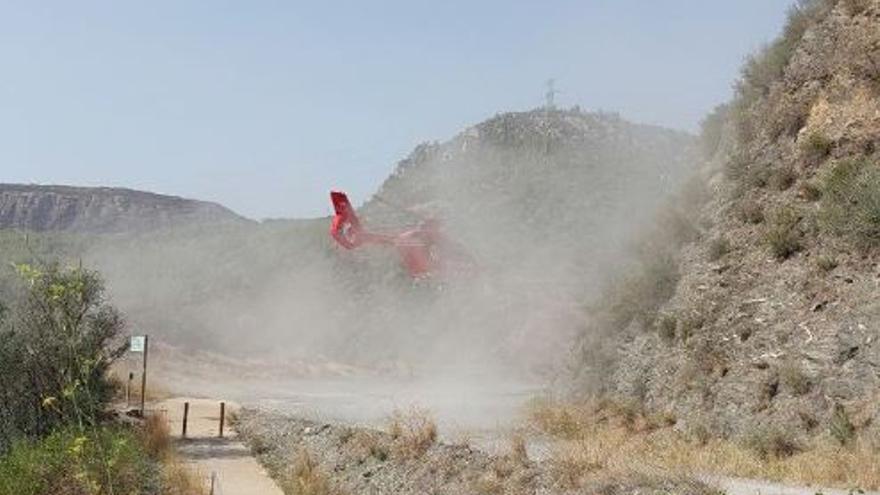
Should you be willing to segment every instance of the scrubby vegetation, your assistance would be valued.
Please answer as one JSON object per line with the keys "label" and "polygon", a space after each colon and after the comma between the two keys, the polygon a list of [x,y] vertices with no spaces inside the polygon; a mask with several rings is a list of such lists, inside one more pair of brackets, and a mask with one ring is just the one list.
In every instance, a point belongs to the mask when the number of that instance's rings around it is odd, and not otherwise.
{"label": "scrubby vegetation", "polygon": [[145,490],[159,480],[159,465],[147,455],[134,431],[127,428],[104,428],[83,430],[72,425],[55,431],[42,440],[17,442],[6,456],[0,459],[0,494],[16,495],[127,493],[150,493]]}
{"label": "scrubby vegetation", "polygon": [[[780,38],[746,61],[725,121],[720,110],[703,121],[703,140],[706,162],[699,173],[715,196],[696,207],[690,222],[698,233],[669,250],[654,250],[677,264],[674,278],[658,304],[641,314],[655,315],[654,320],[632,316],[639,304],[613,284],[589,316],[583,341],[593,350],[583,352],[581,397],[639,405],[647,417],[667,410],[681,419],[675,427],[628,431],[619,411],[598,413],[589,406],[541,414],[541,429],[569,446],[555,456],[588,471],[620,451],[640,461],[665,467],[727,472],[733,475],[847,486],[878,486],[876,427],[880,412],[876,407],[877,376],[865,372],[878,357],[878,347],[873,344],[876,322],[873,274],[880,245],[880,165],[878,161],[880,37],[877,1],[798,1]],[[655,279],[651,270],[638,267],[629,279]],[[606,318],[610,308],[621,308],[622,318]],[[654,448],[662,459],[656,460],[649,454]],[[845,342],[839,350],[828,342]],[[596,332],[613,342],[591,336]]]}
{"label": "scrubby vegetation", "polygon": [[395,411],[392,415],[389,422],[389,434],[394,442],[393,451],[400,459],[417,459],[421,457],[436,443],[438,434],[436,424],[428,412],[420,409],[414,409],[407,411]]}
{"label": "scrubby vegetation", "polygon": [[648,325],[656,321],[658,308],[672,295],[679,276],[677,253],[682,245],[695,239],[699,232],[693,212],[693,207],[703,200],[703,191],[690,191],[690,194],[683,194],[671,205],[658,215],[656,228],[636,242],[633,249],[635,260],[631,265],[622,269],[622,275],[612,280],[607,287],[604,298],[597,304],[596,313],[601,315],[604,321],[602,324],[612,328],[621,329],[627,326],[633,319]]}
{"label": "scrubby vegetation", "polygon": [[765,240],[770,249],[773,256],[780,260],[786,259],[801,249],[801,231],[799,230],[800,216],[793,208],[787,207],[783,207],[773,212],[765,233]]}
{"label": "scrubby vegetation", "polygon": [[821,218],[825,227],[832,233],[848,237],[861,247],[870,248],[880,245],[880,166],[867,159],[852,159],[842,161],[834,165],[824,179],[823,186]]}
{"label": "scrubby vegetation", "polygon": [[0,495],[101,495],[115,493],[137,495],[207,495],[203,481],[174,457],[165,420],[157,414],[141,428],[122,425],[107,425],[91,428],[82,428],[72,425],[58,428],[44,438],[17,441],[5,456],[0,457]]}
{"label": "scrubby vegetation", "polygon": [[0,495],[55,494],[95,495],[116,493],[137,494],[194,495],[201,493],[200,482],[172,462],[167,428],[162,417],[151,417],[142,428],[114,424],[106,415],[114,389],[106,371],[123,350],[119,338],[123,325],[122,318],[104,299],[103,284],[96,273],[80,268],[64,268],[57,264],[41,265],[20,264],[15,267],[19,280],[7,283],[8,302],[0,323]]}
{"label": "scrubby vegetation", "polygon": [[762,223],[765,219],[764,211],[761,205],[754,201],[745,201],[740,204],[738,213],[741,220],[744,222],[751,224],[757,224]]}
{"label": "scrubby vegetation", "polygon": [[0,343],[0,450],[16,439],[42,436],[59,426],[71,424],[80,427],[93,426],[99,419],[113,394],[112,386],[105,376],[109,366],[124,349],[116,340],[123,326],[121,316],[103,300],[103,285],[95,273],[80,269],[64,269],[56,265],[41,267],[17,265],[22,293],[4,322]]}
{"label": "scrubby vegetation", "polygon": [[541,400],[533,403],[529,409],[530,424],[537,430],[558,441],[551,459],[564,471],[578,477],[594,472],[626,466],[649,466],[669,472],[710,472],[752,478],[876,489],[880,486],[880,466],[876,461],[877,452],[867,438],[863,438],[846,428],[848,441],[844,447],[829,435],[809,440],[803,439],[789,429],[777,426],[761,427],[737,439],[717,438],[695,424],[691,435],[678,431],[676,418],[668,413],[650,413],[639,404],[602,401],[573,405],[550,400]]}
{"label": "scrubby vegetation", "polygon": [[318,464],[312,455],[306,450],[302,450],[296,458],[286,479],[282,480],[283,488],[286,494],[293,495],[340,495],[343,493],[333,485],[328,475]]}
{"label": "scrubby vegetation", "polygon": [[[755,103],[768,95],[773,84],[780,80],[800,41],[806,31],[827,14],[834,5],[834,0],[799,0],[789,10],[788,21],[781,36],[758,52],[747,59],[740,78],[736,84],[736,96],[732,104],[732,114],[740,141],[747,142],[756,137],[756,131],[761,125],[763,116],[754,107]],[[800,129],[806,116],[802,108],[791,104],[790,109],[795,110],[774,124],[774,134],[778,135],[784,132],[792,133]]]}
{"label": "scrubby vegetation", "polygon": [[722,236],[723,237],[718,237],[710,241],[707,253],[710,261],[716,261],[718,260],[730,252],[731,247],[730,242],[727,238]]}
{"label": "scrubby vegetation", "polygon": [[802,141],[801,146],[806,158],[813,163],[817,163],[826,158],[831,152],[834,144],[833,140],[818,132],[812,132]]}

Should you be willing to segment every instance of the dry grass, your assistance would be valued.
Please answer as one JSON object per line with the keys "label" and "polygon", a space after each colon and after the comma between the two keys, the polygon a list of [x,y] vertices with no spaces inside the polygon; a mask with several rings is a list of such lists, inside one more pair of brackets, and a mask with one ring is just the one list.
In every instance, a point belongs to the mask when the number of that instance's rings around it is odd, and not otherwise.
{"label": "dry grass", "polygon": [[240,412],[234,409],[226,412],[226,422],[227,426],[235,428],[239,424],[241,419],[240,416]]}
{"label": "dry grass", "polygon": [[393,452],[397,457],[405,459],[419,459],[436,443],[438,435],[436,424],[428,412],[417,408],[413,408],[407,411],[395,411],[389,421],[389,433],[393,440]]}
{"label": "dry grass", "polygon": [[164,414],[149,414],[145,419],[141,433],[144,446],[146,451],[154,458],[163,460],[170,459],[173,453],[171,438],[168,423]]}
{"label": "dry grass", "polygon": [[596,479],[591,481],[586,492],[601,495],[617,495],[627,493],[673,494],[688,495],[723,495],[723,493],[692,476],[649,473],[631,470],[618,473],[604,474]]}
{"label": "dry grass", "polygon": [[816,264],[818,268],[824,272],[831,272],[839,266],[839,262],[833,256],[825,255],[821,255],[816,258]]}
{"label": "dry grass", "polygon": [[505,486],[503,481],[492,471],[490,471],[477,478],[472,484],[473,490],[481,494],[490,495],[501,495],[505,493]]}
{"label": "dry grass", "polygon": [[509,456],[512,461],[517,464],[522,465],[528,464],[529,460],[526,443],[524,436],[518,433],[511,435],[510,442],[510,452]]}
{"label": "dry grass", "polygon": [[[707,438],[697,441],[682,434],[641,412],[631,413],[630,408],[604,404],[574,406],[544,401],[531,405],[531,424],[541,431],[560,439],[552,457],[552,462],[560,483],[576,486],[592,473],[614,472],[631,470],[635,467],[647,467],[672,473],[690,474],[711,472],[726,475],[796,483],[846,487],[856,486],[873,490],[880,488],[880,455],[867,439],[857,438],[844,448],[830,437],[819,437],[798,447],[803,450],[783,452],[771,449],[763,454],[743,443]],[[553,432],[564,432],[561,437]]]}
{"label": "dry grass", "polygon": [[352,435],[349,442],[356,453],[364,460],[371,457],[375,458],[380,461],[386,461],[390,454],[390,449],[379,433],[367,430],[357,430]]}
{"label": "dry grass", "polygon": [[756,428],[752,433],[743,440],[742,445],[756,454],[765,462],[771,459],[784,459],[789,458],[803,451],[804,447],[798,439],[796,434],[792,430],[778,426]]}
{"label": "dry grass", "polygon": [[193,471],[193,470],[176,460],[172,460],[165,463],[163,469],[163,483],[160,495],[208,495],[208,490],[204,481],[204,477]]}
{"label": "dry grass", "polygon": [[206,495],[207,491],[203,476],[183,464],[175,454],[167,420],[163,414],[151,414],[146,417],[141,432],[141,441],[146,452],[152,457],[162,462],[162,486],[161,495]]}
{"label": "dry grass", "polygon": [[302,450],[295,460],[286,479],[282,483],[282,487],[285,493],[289,495],[340,495],[341,493],[331,482],[329,477],[321,468],[316,461],[308,451]]}

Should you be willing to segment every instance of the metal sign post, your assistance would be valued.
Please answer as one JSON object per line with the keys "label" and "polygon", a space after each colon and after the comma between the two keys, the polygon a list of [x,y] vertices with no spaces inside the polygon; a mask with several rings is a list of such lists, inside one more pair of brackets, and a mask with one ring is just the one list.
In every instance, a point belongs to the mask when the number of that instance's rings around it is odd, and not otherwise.
{"label": "metal sign post", "polygon": [[131,336],[130,351],[143,353],[143,369],[142,374],[140,412],[142,418],[145,414],[145,397],[147,381],[148,344],[148,335],[141,336]]}
{"label": "metal sign post", "polygon": [[132,384],[134,377],[134,372],[128,372],[128,378],[126,386],[126,409],[131,408],[131,398]]}

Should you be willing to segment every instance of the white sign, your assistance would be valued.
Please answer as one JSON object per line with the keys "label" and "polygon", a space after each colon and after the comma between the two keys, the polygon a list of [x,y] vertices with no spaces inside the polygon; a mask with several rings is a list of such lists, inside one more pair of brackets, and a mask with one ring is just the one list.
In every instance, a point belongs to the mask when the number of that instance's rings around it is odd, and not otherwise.
{"label": "white sign", "polygon": [[137,353],[143,353],[145,346],[145,336],[132,336],[130,342],[130,351]]}

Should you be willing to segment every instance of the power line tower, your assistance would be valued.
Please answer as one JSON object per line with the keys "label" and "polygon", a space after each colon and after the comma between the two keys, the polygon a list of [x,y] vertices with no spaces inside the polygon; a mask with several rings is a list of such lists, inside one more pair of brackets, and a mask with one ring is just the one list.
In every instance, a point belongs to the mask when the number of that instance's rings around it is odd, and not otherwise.
{"label": "power line tower", "polygon": [[546,85],[547,89],[545,95],[545,110],[556,110],[555,100],[555,96],[560,92],[555,89],[555,79],[551,78],[546,81]]}

